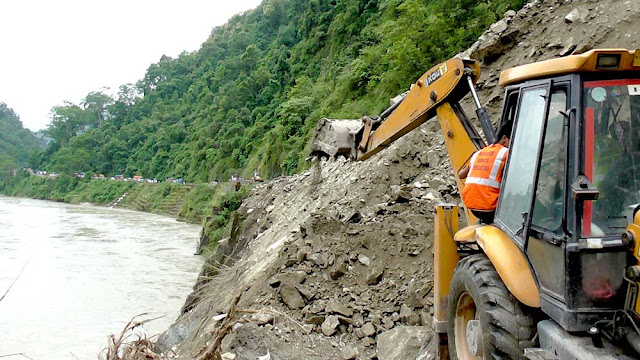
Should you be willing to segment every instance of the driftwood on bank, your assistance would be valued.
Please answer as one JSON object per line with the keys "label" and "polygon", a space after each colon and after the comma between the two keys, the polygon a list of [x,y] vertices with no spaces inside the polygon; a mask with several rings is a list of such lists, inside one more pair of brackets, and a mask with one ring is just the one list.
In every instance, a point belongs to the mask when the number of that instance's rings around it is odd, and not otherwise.
{"label": "driftwood on bank", "polygon": [[146,312],[133,317],[125,326],[117,338],[113,333],[108,338],[108,346],[103,350],[99,356],[99,360],[164,360],[168,358],[162,354],[158,354],[153,351],[153,343],[145,336],[138,335],[137,339],[129,342],[128,339],[132,336],[135,329],[145,324],[158,318],[145,319],[137,321],[136,319],[146,315]]}
{"label": "driftwood on bank", "polygon": [[222,360],[222,342],[225,337],[232,329],[237,320],[235,316],[236,314],[236,308],[244,291],[240,291],[235,297],[226,313],[226,316],[223,322],[214,333],[212,341],[203,349],[201,354],[195,360]]}

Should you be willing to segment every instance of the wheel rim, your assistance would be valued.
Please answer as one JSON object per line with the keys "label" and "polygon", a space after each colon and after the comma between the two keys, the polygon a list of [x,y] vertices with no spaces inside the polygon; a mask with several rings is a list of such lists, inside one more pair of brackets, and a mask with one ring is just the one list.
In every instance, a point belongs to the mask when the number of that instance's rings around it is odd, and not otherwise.
{"label": "wheel rim", "polygon": [[[459,360],[481,360],[482,356],[474,356],[467,341],[467,326],[470,320],[478,320],[477,317],[475,302],[468,292],[464,292],[459,297],[456,308],[456,316],[454,322],[454,336],[457,356]],[[483,347],[479,344],[480,349]]]}

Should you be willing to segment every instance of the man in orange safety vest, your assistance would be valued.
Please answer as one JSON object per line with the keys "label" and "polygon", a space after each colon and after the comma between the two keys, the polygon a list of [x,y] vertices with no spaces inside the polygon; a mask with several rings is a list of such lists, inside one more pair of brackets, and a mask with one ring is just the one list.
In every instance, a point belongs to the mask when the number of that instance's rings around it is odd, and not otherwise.
{"label": "man in orange safety vest", "polygon": [[465,185],[462,191],[462,198],[465,205],[481,222],[488,224],[493,222],[498,201],[498,197],[504,168],[508,155],[510,129],[504,127],[499,133],[497,142],[478,151],[472,155],[469,165],[459,171],[458,175],[460,179],[466,179]]}

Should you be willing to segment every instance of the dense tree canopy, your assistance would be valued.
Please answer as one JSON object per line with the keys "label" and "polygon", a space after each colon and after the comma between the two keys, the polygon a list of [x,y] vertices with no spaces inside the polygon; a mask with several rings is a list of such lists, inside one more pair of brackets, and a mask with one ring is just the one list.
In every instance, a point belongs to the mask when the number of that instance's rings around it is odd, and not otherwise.
{"label": "dense tree canopy", "polygon": [[30,154],[39,149],[40,145],[40,141],[36,138],[32,132],[24,128],[17,114],[3,102],[0,102],[0,176],[10,173],[12,170],[21,168],[26,166]]}
{"label": "dense tree canopy", "polygon": [[53,116],[47,132],[54,140],[46,151],[40,152],[38,166],[63,171],[91,171],[110,175],[118,173],[151,177],[183,177],[189,181],[225,180],[230,174],[250,175],[255,168],[268,177],[296,171],[304,166],[305,150],[315,123],[320,117],[359,117],[366,114],[377,114],[388,105],[389,98],[406,89],[416,78],[433,65],[468,47],[488,26],[500,18],[505,11],[522,7],[523,0],[265,0],[257,9],[235,16],[225,25],[215,28],[199,50],[172,58],[163,56],[158,63],[151,65],[139,83],[123,85],[115,99],[102,92],[92,92],[79,104],[66,103],[53,109]]}

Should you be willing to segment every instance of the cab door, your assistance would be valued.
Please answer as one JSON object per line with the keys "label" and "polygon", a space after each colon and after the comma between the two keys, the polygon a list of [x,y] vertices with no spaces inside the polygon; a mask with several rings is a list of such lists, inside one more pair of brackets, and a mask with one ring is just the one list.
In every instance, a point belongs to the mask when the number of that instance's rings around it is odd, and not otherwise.
{"label": "cab door", "polygon": [[515,126],[511,141],[510,156],[504,178],[496,218],[497,225],[510,234],[521,249],[527,256],[538,283],[542,297],[549,296],[560,301],[564,300],[565,247],[566,241],[563,225],[563,213],[565,206],[566,165],[565,160],[568,139],[566,114],[570,104],[570,79],[560,78],[535,85],[521,88]]}
{"label": "cab door", "polygon": [[538,164],[542,147],[543,133],[547,111],[547,101],[551,88],[551,80],[544,82],[538,82],[520,88],[517,109],[512,131],[508,162],[506,168],[501,189],[498,206],[496,212],[495,223],[513,238],[519,247],[524,251],[532,211]]}
{"label": "cab door", "polygon": [[570,109],[569,83],[563,86],[554,86],[551,97],[548,116],[545,127],[538,173],[531,219],[531,224],[526,245],[526,252],[538,280],[542,299],[551,298],[565,302],[565,250],[567,242],[567,238],[563,224],[563,212],[565,208],[566,165],[565,160],[569,137],[566,116],[568,107]]}

